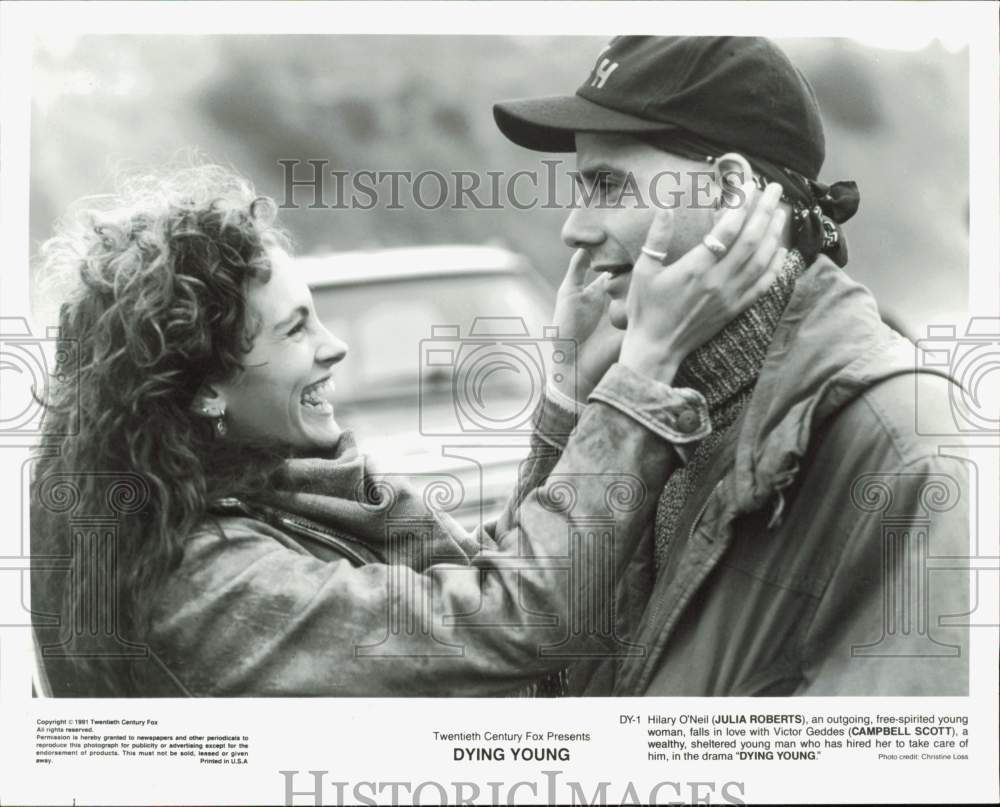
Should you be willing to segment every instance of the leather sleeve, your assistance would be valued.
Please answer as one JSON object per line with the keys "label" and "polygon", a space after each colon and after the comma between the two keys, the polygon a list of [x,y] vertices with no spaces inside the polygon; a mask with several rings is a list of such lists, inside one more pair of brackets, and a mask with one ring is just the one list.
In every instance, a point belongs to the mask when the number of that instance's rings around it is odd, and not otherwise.
{"label": "leather sleeve", "polygon": [[152,644],[163,661],[194,695],[327,695],[406,696],[502,694],[539,675],[565,666],[568,659],[609,652],[609,612],[616,579],[655,508],[657,494],[677,461],[670,444],[638,419],[600,401],[592,401],[554,464],[538,456],[529,478],[543,483],[522,485],[495,532],[497,548],[482,551],[467,565],[438,563],[421,573],[402,565],[369,564],[358,568],[345,561],[326,562],[281,545],[264,525],[249,520],[223,538],[206,533],[191,540],[183,565],[158,603]]}

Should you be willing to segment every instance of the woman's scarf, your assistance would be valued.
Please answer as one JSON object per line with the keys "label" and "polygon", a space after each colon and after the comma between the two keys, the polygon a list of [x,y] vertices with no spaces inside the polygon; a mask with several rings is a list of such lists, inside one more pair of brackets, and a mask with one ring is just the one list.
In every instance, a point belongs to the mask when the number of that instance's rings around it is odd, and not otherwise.
{"label": "woman's scarf", "polygon": [[285,460],[271,477],[269,488],[254,495],[248,503],[261,505],[284,516],[306,521],[363,543],[387,563],[404,564],[420,572],[436,562],[467,564],[469,558],[480,550],[480,544],[441,508],[445,479],[429,484],[421,497],[405,475],[381,473],[376,470],[370,458],[358,451],[352,432],[344,431],[335,449],[324,456],[297,457]]}

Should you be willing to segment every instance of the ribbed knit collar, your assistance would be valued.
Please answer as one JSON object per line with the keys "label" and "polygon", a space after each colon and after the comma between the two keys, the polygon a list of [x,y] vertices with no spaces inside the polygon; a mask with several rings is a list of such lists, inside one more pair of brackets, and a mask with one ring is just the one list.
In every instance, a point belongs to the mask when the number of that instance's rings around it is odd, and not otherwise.
{"label": "ribbed knit collar", "polygon": [[674,381],[674,386],[694,388],[704,395],[711,414],[720,411],[753,387],[767,354],[769,346],[782,315],[790,299],[797,280],[807,266],[798,250],[791,249],[774,282],[758,300],[707,343],[693,352],[682,362]]}

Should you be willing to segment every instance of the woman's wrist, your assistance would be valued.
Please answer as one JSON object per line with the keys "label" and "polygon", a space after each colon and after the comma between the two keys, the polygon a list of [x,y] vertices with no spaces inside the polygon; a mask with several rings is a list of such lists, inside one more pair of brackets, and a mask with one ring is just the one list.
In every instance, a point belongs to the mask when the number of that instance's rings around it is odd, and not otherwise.
{"label": "woman's wrist", "polygon": [[589,394],[594,385],[581,378],[575,366],[561,367],[557,377],[549,380],[549,388],[558,392],[561,396],[577,402],[585,403]]}
{"label": "woman's wrist", "polygon": [[681,362],[681,357],[675,352],[639,339],[633,340],[625,339],[619,359],[619,363],[638,373],[668,385],[672,384],[676,375]]}
{"label": "woman's wrist", "polygon": [[582,397],[576,397],[582,392],[575,385],[571,388],[550,380],[547,387],[546,392],[549,399],[560,408],[573,412],[578,415],[582,413],[586,405],[586,398],[593,389],[588,389]]}

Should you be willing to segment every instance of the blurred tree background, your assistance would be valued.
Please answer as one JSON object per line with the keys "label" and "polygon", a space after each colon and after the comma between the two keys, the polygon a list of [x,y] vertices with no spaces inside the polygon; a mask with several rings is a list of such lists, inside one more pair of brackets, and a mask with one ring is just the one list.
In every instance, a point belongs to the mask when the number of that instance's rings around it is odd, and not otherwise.
{"label": "blurred tree background", "polygon": [[[161,165],[192,146],[211,161],[229,164],[253,180],[259,191],[283,199],[282,159],[325,160],[336,170],[474,172],[540,169],[545,155],[525,151],[504,140],[493,123],[491,107],[496,99],[572,92],[584,79],[604,39],[584,37],[428,36],[101,36],[38,41],[33,70],[31,233],[34,246],[45,239],[70,202],[84,195],[111,192],[116,171]],[[856,179],[863,195],[859,213],[846,227],[851,251],[850,274],[873,289],[884,310],[918,336],[927,321],[947,319],[966,308],[968,247],[968,51],[950,52],[936,41],[920,51],[882,50],[844,39],[778,40],[816,88],[827,129],[827,159],[821,179]],[[281,217],[293,233],[300,253],[382,246],[460,242],[505,244],[523,253],[555,284],[570,255],[558,237],[565,212],[557,209],[425,210],[407,203],[402,210],[285,210]],[[426,197],[437,196],[436,183],[428,182]]]}

